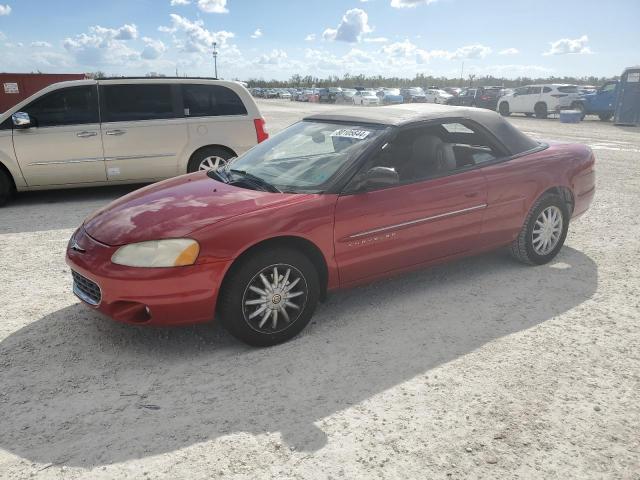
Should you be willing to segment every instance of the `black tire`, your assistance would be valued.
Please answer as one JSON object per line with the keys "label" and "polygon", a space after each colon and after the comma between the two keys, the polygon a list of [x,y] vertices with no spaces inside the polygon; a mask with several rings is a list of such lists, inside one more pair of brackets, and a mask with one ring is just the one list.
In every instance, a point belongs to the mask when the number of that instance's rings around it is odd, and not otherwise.
{"label": "black tire", "polygon": [[194,153],[190,159],[188,165],[187,170],[188,174],[199,170],[200,164],[202,161],[209,157],[218,157],[226,162],[237,155],[228,150],[221,147],[207,147],[199,150]]}
{"label": "black tire", "polygon": [[581,115],[581,120],[584,120],[586,116],[584,104],[580,102],[576,102],[571,105],[571,109],[579,111]]}
{"label": "black tire", "polygon": [[542,102],[540,102],[535,105],[534,110],[534,111],[536,118],[542,119],[546,119],[548,116],[548,109],[546,103]]}
{"label": "black tire", "polygon": [[525,116],[528,117],[532,117],[533,115],[533,113],[529,112],[525,112]]}
{"label": "black tire", "polygon": [[501,102],[499,105],[499,113],[503,116],[510,116],[511,114],[508,102]]}
{"label": "black tire", "polygon": [[613,116],[613,113],[603,113],[598,115],[601,121],[605,122],[610,120]]}
{"label": "black tire", "polygon": [[4,171],[0,169],[0,207],[5,205],[11,198],[13,191],[13,185],[11,180],[8,175]]}
{"label": "black tire", "polygon": [[[320,286],[318,272],[308,257],[297,250],[286,248],[273,248],[260,250],[241,259],[238,264],[233,266],[224,281],[218,300],[218,311],[222,325],[236,338],[252,346],[263,347],[277,345],[293,338],[307,326],[315,310],[320,296]],[[261,273],[272,283],[276,274],[270,274],[274,267],[279,268],[278,277],[285,277],[284,271],[289,268],[294,271],[290,278],[301,277],[294,289],[305,292],[299,296],[297,314],[296,318],[289,317],[289,321],[285,321],[280,309],[275,330],[272,323],[274,317],[270,316],[263,326],[258,323],[265,320],[261,312],[254,320],[249,317],[262,308],[261,304],[246,306],[247,298],[261,294],[250,291],[253,282],[258,281]],[[265,302],[271,306],[283,301],[288,302],[283,291],[282,296],[273,293],[273,300]],[[289,313],[297,311],[290,308]],[[278,302],[274,300],[278,296]]]}
{"label": "black tire", "polygon": [[[512,243],[510,247],[512,256],[523,263],[531,265],[541,265],[549,262],[555,257],[563,245],[567,234],[570,218],[570,213],[566,203],[561,197],[555,194],[545,194],[538,199],[531,209],[526,218],[523,226],[518,236]],[[560,210],[562,217],[562,230],[556,245],[547,254],[541,255],[534,249],[533,230],[540,215],[548,208],[555,206]]]}

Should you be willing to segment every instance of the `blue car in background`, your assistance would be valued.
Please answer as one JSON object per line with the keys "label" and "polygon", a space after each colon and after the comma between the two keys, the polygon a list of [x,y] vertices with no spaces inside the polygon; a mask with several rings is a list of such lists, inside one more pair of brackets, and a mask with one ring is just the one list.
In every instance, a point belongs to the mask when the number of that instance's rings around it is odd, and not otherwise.
{"label": "blue car in background", "polygon": [[384,88],[376,93],[380,100],[383,105],[400,104],[404,103],[404,99],[402,95],[400,95],[400,90],[395,88]]}
{"label": "blue car in background", "polygon": [[613,80],[607,82],[594,92],[581,95],[580,99],[573,104],[572,108],[582,111],[582,119],[587,115],[598,115],[601,121],[608,121],[613,117],[615,110],[615,103],[618,92],[619,84],[618,80]]}

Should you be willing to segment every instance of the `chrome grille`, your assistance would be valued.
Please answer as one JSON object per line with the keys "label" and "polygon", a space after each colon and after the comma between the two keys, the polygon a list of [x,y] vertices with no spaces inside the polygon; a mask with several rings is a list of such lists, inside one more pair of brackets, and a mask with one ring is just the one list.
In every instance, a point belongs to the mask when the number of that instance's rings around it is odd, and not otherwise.
{"label": "chrome grille", "polygon": [[101,298],[101,291],[99,285],[78,273],[72,270],[73,281],[74,279],[73,288],[74,293],[82,300],[91,305],[99,305]]}

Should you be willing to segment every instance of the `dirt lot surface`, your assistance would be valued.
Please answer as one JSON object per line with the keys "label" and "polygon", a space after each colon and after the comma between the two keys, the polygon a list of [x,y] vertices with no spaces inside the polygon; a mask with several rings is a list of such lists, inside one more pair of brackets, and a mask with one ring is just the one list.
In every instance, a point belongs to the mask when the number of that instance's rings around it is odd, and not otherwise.
{"label": "dirt lot surface", "polygon": [[[589,143],[597,155],[598,189],[595,203],[585,217],[571,225],[566,246],[552,264],[533,268],[514,263],[504,252],[497,252],[332,295],[300,338],[279,347],[259,350],[241,345],[216,326],[160,330],[118,325],[81,306],[71,292],[70,273],[63,260],[66,240],[87,214],[130,190],[126,187],[22,194],[0,214],[0,478],[134,479],[260,479],[355,478],[484,479],[640,479],[640,130],[589,120],[577,125],[514,116],[513,124],[536,137]],[[281,101],[260,102],[272,133],[312,111],[331,107]]]}

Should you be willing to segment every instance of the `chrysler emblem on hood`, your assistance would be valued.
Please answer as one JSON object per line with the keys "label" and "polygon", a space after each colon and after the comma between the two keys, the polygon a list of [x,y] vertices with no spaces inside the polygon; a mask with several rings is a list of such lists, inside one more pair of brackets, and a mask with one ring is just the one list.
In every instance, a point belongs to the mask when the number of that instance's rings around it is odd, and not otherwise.
{"label": "chrysler emblem on hood", "polygon": [[86,250],[79,246],[79,244],[74,240],[70,247],[73,250],[77,252],[82,253],[86,252]]}

